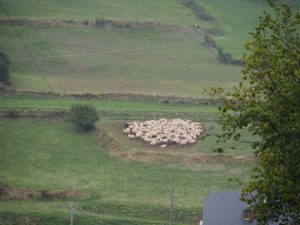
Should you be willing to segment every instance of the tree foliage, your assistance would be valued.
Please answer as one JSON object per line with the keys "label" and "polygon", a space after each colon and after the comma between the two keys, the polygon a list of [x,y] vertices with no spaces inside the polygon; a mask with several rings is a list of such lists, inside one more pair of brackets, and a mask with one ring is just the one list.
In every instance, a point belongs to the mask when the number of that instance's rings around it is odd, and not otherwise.
{"label": "tree foliage", "polygon": [[70,118],[73,124],[79,129],[88,130],[92,130],[90,129],[94,128],[95,122],[99,120],[99,117],[97,111],[93,106],[82,104],[78,104],[76,105],[72,105],[71,107]]}
{"label": "tree foliage", "polygon": [[246,129],[260,138],[253,145],[259,163],[253,172],[252,180],[243,189],[244,197],[252,193],[252,198],[243,198],[254,210],[254,217],[260,225],[276,221],[283,225],[300,224],[300,31],[300,17],[299,12],[293,12],[289,6],[274,0],[268,1],[274,12],[270,14],[265,12],[260,18],[259,24],[256,28],[255,32],[251,33],[252,40],[245,44],[248,53],[244,58],[243,80],[232,92],[224,92],[222,88],[213,88],[213,94],[222,98],[224,104],[220,109],[220,120],[223,130],[220,139],[231,139],[238,140],[241,136],[240,129]]}
{"label": "tree foliage", "polygon": [[3,82],[5,84],[9,84],[9,71],[10,61],[7,55],[4,53],[0,51],[0,82]]}

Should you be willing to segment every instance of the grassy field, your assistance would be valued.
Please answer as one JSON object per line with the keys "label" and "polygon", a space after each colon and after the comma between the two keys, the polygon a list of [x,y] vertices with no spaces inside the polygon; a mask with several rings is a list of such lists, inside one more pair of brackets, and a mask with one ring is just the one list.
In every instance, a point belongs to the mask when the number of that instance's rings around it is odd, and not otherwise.
{"label": "grassy field", "polygon": [[[169,204],[170,176],[171,167],[175,170],[175,208],[195,211],[200,213],[204,198],[208,193],[214,190],[237,190],[239,186],[235,183],[230,183],[228,179],[236,176],[243,180],[248,179],[248,172],[252,165],[245,163],[240,164],[232,163],[221,163],[192,165],[184,165],[180,163],[165,165],[158,163],[126,162],[120,161],[107,155],[106,151],[101,146],[101,139],[95,135],[84,135],[75,131],[71,124],[44,120],[14,119],[16,120],[1,119],[0,124],[1,144],[0,179],[2,183],[11,187],[38,190],[76,190],[84,192],[88,196],[86,201],[81,199],[77,204],[87,205],[110,204],[112,208],[116,205],[133,206],[136,211],[139,205],[148,208],[167,208]],[[1,202],[1,211],[13,211],[12,208],[19,208],[17,204]],[[47,211],[50,203],[44,201],[45,207],[38,207],[37,211]]]}
{"label": "grassy field", "polygon": [[[215,121],[207,120],[209,118],[217,118],[218,114],[217,106],[201,105],[203,106],[191,106],[177,105],[161,104],[153,102],[111,100],[109,104],[108,100],[82,100],[67,98],[41,98],[19,97],[20,98],[2,96],[0,99],[0,107],[4,108],[21,109],[69,109],[74,104],[88,104],[94,106],[99,111],[126,112],[131,113],[140,112],[142,119],[146,120],[151,115],[147,112],[157,113],[162,117],[168,115],[174,118],[178,115],[184,115],[184,113],[190,113],[198,115],[198,120],[203,123],[207,134],[217,135],[221,131],[218,125]],[[99,124],[100,128],[107,131],[113,139],[119,142],[120,149],[127,151],[138,152],[136,151],[159,150],[159,148],[152,148],[140,141],[132,142],[125,137],[122,133],[123,125],[123,120],[132,120],[135,115],[120,114],[118,120],[112,121],[106,118],[102,118]],[[198,153],[215,154],[211,151],[216,147],[216,137],[209,137],[195,145],[189,146],[183,149],[185,153]],[[240,146],[244,148],[243,152],[233,150],[229,148],[226,149],[226,155],[253,155],[253,151],[248,144],[254,140],[250,135],[246,136],[247,138],[241,141]],[[174,147],[170,147],[171,152],[180,152],[182,148]]]}
{"label": "grassy field", "polygon": [[[41,19],[45,18],[54,19],[93,20],[97,18],[101,18],[121,20],[150,21],[160,21],[165,23],[178,24],[185,24],[192,25],[198,22],[198,18],[188,9],[184,7],[175,0],[166,0],[162,1],[158,0],[145,1],[135,0],[112,0],[108,1],[104,0],[92,0],[83,2],[79,0],[68,0],[62,1],[58,0],[46,1],[26,0],[22,1],[14,0],[4,0],[3,2],[12,18],[26,18]],[[5,17],[2,11],[0,17]]]}
{"label": "grassy field", "polygon": [[[202,45],[200,39],[193,33],[185,33],[138,31],[123,31],[107,29],[54,28],[45,27],[41,28],[19,27],[19,30],[30,49],[43,73],[55,91],[61,93],[105,93],[109,92],[118,93],[135,93],[186,96],[203,96],[203,89],[218,85],[229,88],[240,79],[240,67],[231,65],[220,64],[214,52]],[[12,63],[12,85],[18,89],[41,91],[49,91],[45,82],[28,57],[11,27],[1,26],[0,31],[6,35],[0,36],[3,50],[11,57]]]}
{"label": "grassy field", "polygon": [[[203,45],[197,33],[183,30],[176,32],[138,30],[134,31],[115,29],[109,29],[46,27],[17,27],[36,60],[41,70],[55,91],[61,93],[135,93],[199,97],[204,96],[203,89],[215,86],[221,86],[229,90],[241,78],[239,66],[219,64],[216,53]],[[198,24],[206,30],[226,52],[231,54],[236,59],[240,59],[244,51],[243,42],[249,38],[248,32],[253,31],[262,10],[269,10],[266,3],[254,1],[220,1],[194,0],[202,6],[215,18],[215,22],[210,23],[197,18],[192,11],[176,0],[156,1],[145,1],[129,0],[125,2],[120,0],[108,1],[90,1],[83,3],[77,0],[59,1],[55,0],[50,2],[27,0],[20,2],[13,0],[3,2],[12,18],[54,19],[93,20],[97,18],[115,19],[122,21],[158,21],[168,24],[191,25]],[[0,49],[8,53],[12,61],[11,83],[16,88],[20,90],[49,91],[49,88],[29,58],[14,30],[8,26],[0,26],[0,32],[5,35],[0,36],[1,45]],[[5,18],[4,12],[0,11],[0,17]]]}
{"label": "grassy field", "polygon": [[217,24],[223,29],[223,33],[218,35],[214,35],[214,38],[219,45],[223,47],[224,51],[230,54],[235,58],[238,59],[242,57],[243,53],[245,53],[244,44],[247,39],[248,41],[250,37],[249,32],[253,32],[255,30],[255,26],[258,24],[259,18],[263,11],[268,11],[269,9],[267,1],[246,0],[232,0],[228,1],[218,0],[196,0],[199,4],[203,6],[206,10],[212,14],[216,20]]}
{"label": "grassy field", "polygon": [[[167,148],[167,152],[172,153],[183,153],[188,155],[192,155],[196,153],[205,155],[214,156],[219,154],[214,153],[214,149],[222,146],[225,150],[224,156],[235,156],[233,157],[242,156],[254,156],[253,150],[249,144],[255,140],[252,136],[247,134],[243,135],[243,139],[239,141],[236,145],[238,149],[243,148],[243,150],[234,150],[229,147],[233,144],[232,142],[219,144],[216,143],[216,135],[220,133],[220,129],[219,125],[215,122],[201,121],[203,125],[205,130],[205,134],[212,135],[202,140],[198,140],[197,144],[184,147],[184,148],[176,146],[170,146]],[[127,136],[122,133],[123,127],[123,121],[103,120],[99,122],[99,128],[108,132],[109,135],[114,139],[121,151],[128,152],[141,152],[154,151],[159,152],[162,150],[158,147],[152,147],[140,140],[134,141],[127,138]]]}
{"label": "grassy field", "polygon": [[[247,0],[242,1],[236,0],[227,1],[219,0],[194,0],[215,18],[215,22],[207,22],[200,19],[193,13],[191,9],[185,7],[176,0],[154,1],[147,1],[129,0],[125,1],[117,0],[107,2],[102,0],[98,1],[93,0],[84,3],[77,0],[70,0],[62,2],[57,0],[49,2],[41,1],[27,0],[20,2],[16,0],[5,1],[4,4],[12,18],[51,19],[95,20],[97,18],[102,18],[120,20],[149,21],[158,21],[169,24],[174,24],[191,25],[198,24],[209,32],[216,40],[219,45],[227,52],[231,54],[234,58],[239,59],[244,52],[244,42],[249,39],[248,33],[253,31],[263,10],[269,11],[269,7],[265,1]],[[300,7],[299,3],[292,3],[294,7]],[[0,17],[5,18],[4,12],[0,12]]]}
{"label": "grassy field", "polygon": [[[183,148],[171,146],[162,155],[159,148],[152,148],[138,140],[132,141],[122,134],[123,122],[128,120],[166,117],[175,118],[195,119],[203,122],[206,134],[218,134],[221,130],[216,123],[217,107],[208,105],[196,106],[171,105],[148,101],[120,100],[81,100],[69,97],[35,97],[21,93],[14,95],[0,95],[0,112],[37,112],[38,117],[48,111],[69,109],[73,103],[86,103],[95,106],[102,118],[92,133],[81,133],[75,130],[70,121],[60,120],[19,118],[15,119],[0,117],[0,186],[2,195],[7,187],[13,197],[0,196],[0,225],[4,220],[9,224],[32,224],[58,225],[69,224],[69,212],[65,204],[72,202],[78,206],[75,215],[75,225],[166,224],[169,218],[170,184],[173,170],[175,175],[174,208],[175,224],[198,224],[205,197],[212,191],[237,191],[241,188],[237,182],[228,181],[232,178],[239,178],[243,183],[249,179],[249,172],[253,166],[253,151],[248,144],[256,139],[247,133],[236,145],[244,148],[244,152],[229,149],[229,144],[216,144],[216,138],[212,136],[200,141],[194,145]],[[243,53],[243,42],[249,37],[248,32],[252,31],[262,10],[267,9],[266,4],[255,0],[232,1],[212,0],[194,0],[215,18],[215,22],[207,22],[197,17],[192,10],[176,0],[109,0],[91,0],[87,1],[73,0],[22,0],[1,0],[11,18],[45,20],[49,19],[91,21],[102,18],[115,20],[121,23],[125,21],[148,21],[161,22],[153,29],[141,28],[137,29],[58,26],[17,26],[18,30],[35,59],[39,68],[55,92],[62,94],[82,93],[129,93],[156,96],[207,97],[203,90],[219,85],[228,90],[241,79],[240,66],[221,64],[215,51],[205,46],[194,25],[198,24],[228,53],[239,60]],[[7,25],[0,25],[0,50],[6,52],[11,60],[11,88],[22,91],[50,92],[48,86],[29,56],[13,28]],[[223,146],[227,151],[222,154],[212,153],[213,148]],[[26,191],[34,193],[20,201],[14,200],[23,196]],[[171,24],[176,24],[177,29],[171,30],[163,29]],[[214,160],[196,161],[197,157],[206,157]],[[5,13],[0,9],[0,19],[6,19]],[[142,157],[151,153],[151,160]],[[74,194],[68,196],[53,193]]]}
{"label": "grassy field", "polygon": [[159,103],[143,101],[122,100],[115,100],[107,101],[109,100],[83,100],[68,98],[44,98],[22,97],[12,97],[0,96],[0,107],[5,108],[40,108],[44,109],[59,108],[70,108],[74,104],[88,104],[94,106],[98,110],[128,111],[155,112],[181,112],[204,113],[217,113],[217,107],[215,106],[204,105],[200,106],[194,106],[174,105]]}

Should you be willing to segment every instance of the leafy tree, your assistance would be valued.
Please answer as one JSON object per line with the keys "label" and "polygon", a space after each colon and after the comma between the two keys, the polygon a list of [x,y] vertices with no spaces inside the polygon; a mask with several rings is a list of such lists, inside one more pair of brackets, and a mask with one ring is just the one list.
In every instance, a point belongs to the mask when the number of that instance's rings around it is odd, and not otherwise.
{"label": "leafy tree", "polygon": [[9,66],[10,64],[10,60],[8,56],[7,57],[7,53],[6,55],[5,53],[0,51],[0,61],[4,63]]}
{"label": "leafy tree", "polygon": [[78,104],[76,105],[72,105],[70,114],[70,118],[72,122],[77,128],[85,130],[90,130],[94,128],[95,122],[99,120],[99,117],[97,111],[93,106],[82,104]]}
{"label": "leafy tree", "polygon": [[7,55],[4,53],[0,51],[0,82],[3,82],[5,84],[9,84],[9,69],[10,61]]}
{"label": "leafy tree", "polygon": [[245,44],[249,54],[244,57],[243,81],[230,92],[226,92],[221,88],[213,88],[213,94],[221,98],[224,104],[220,109],[220,123],[223,129],[223,134],[219,137],[224,141],[231,139],[237,140],[242,136],[241,129],[245,129],[260,138],[252,145],[259,161],[258,166],[254,169],[251,181],[243,188],[244,200],[254,209],[254,217],[260,225],[278,221],[283,225],[300,225],[300,219],[300,34],[299,30],[300,24],[300,17],[299,12],[295,12],[287,5],[275,0],[268,0],[270,5],[274,12],[270,14],[265,12],[260,18],[260,22],[252,36],[252,40]]}

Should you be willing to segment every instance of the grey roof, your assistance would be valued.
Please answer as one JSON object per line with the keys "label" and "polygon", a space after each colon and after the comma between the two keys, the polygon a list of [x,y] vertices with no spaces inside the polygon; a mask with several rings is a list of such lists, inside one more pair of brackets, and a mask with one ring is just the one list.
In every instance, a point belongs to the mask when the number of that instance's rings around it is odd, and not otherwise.
{"label": "grey roof", "polygon": [[[206,199],[204,204],[203,215],[203,225],[256,225],[256,221],[251,222],[243,220],[243,211],[248,205],[240,200],[241,194],[240,192],[211,192]],[[268,225],[277,225],[280,223],[271,223]]]}
{"label": "grey roof", "polygon": [[241,192],[213,192],[206,198],[203,213],[203,225],[255,225],[257,222],[250,222],[243,220],[243,209],[247,208],[247,204],[241,201],[240,202]]}

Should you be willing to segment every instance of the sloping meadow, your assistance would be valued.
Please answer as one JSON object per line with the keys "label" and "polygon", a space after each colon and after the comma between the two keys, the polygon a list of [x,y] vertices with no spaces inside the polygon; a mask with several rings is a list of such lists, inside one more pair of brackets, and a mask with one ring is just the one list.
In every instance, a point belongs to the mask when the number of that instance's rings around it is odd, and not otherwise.
{"label": "sloping meadow", "polygon": [[[46,27],[17,27],[32,53],[42,72],[48,80],[55,92],[64,93],[132,93],[185,96],[203,96],[203,89],[218,85],[229,88],[240,78],[240,66],[226,65],[218,63],[218,56],[210,49],[203,44],[200,36],[193,32],[182,30],[172,32],[141,30],[129,30],[104,28],[98,28]],[[22,46],[20,41],[10,26],[0,26],[1,33],[6,33],[0,38],[4,48],[12,60],[11,73],[11,80],[14,87],[25,90],[44,91],[50,91],[41,75],[33,64]]]}

